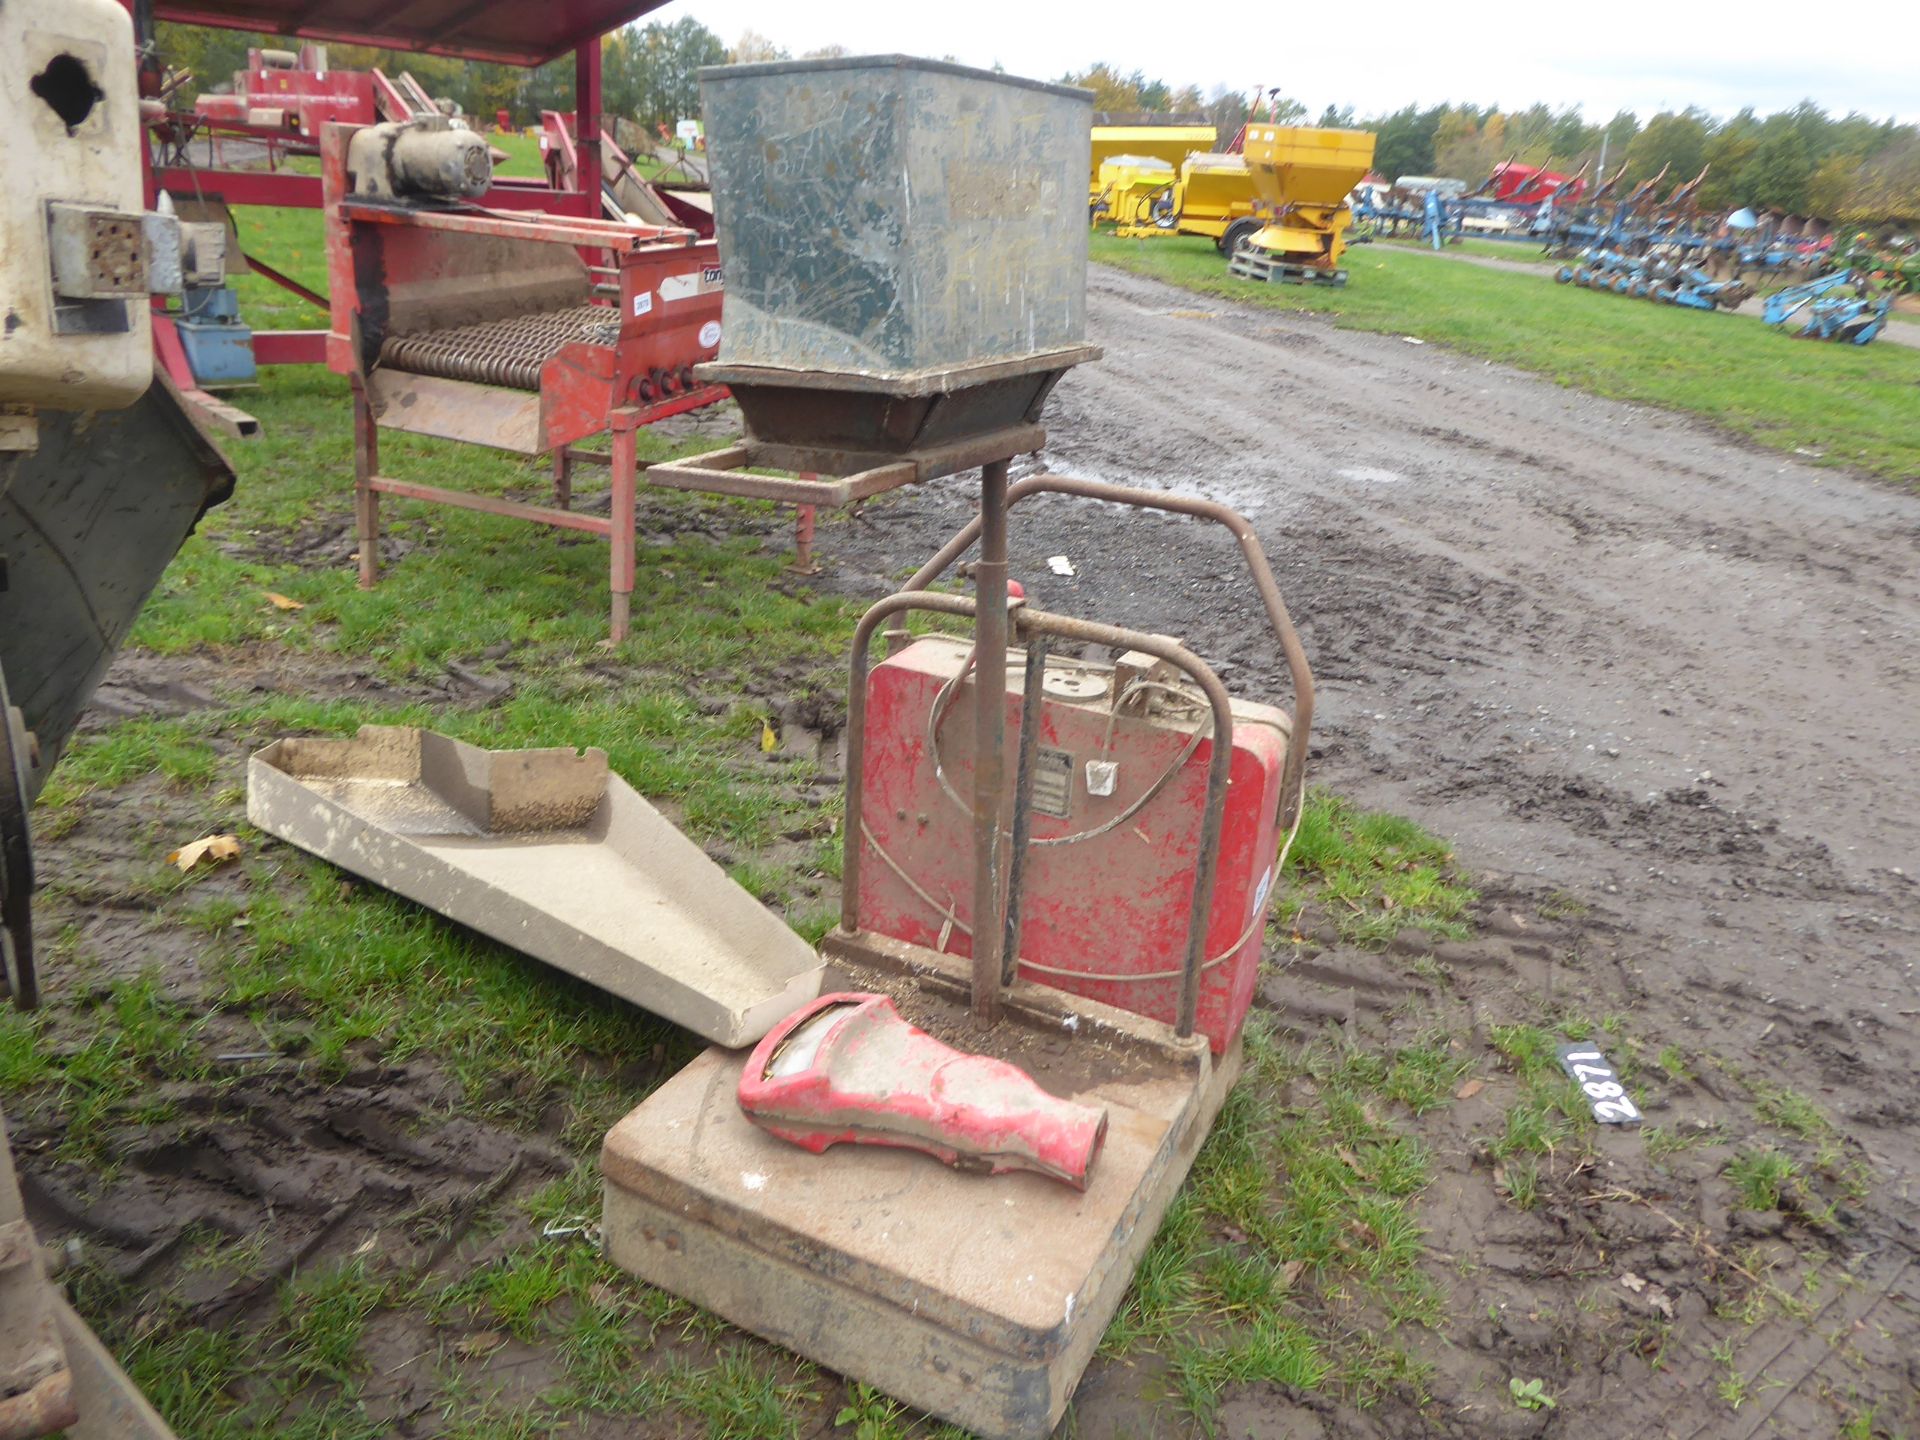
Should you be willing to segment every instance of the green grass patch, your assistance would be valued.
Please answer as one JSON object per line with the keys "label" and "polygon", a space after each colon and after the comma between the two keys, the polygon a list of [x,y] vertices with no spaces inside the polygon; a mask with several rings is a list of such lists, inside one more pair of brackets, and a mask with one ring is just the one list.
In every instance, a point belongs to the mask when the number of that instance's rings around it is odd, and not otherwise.
{"label": "green grass patch", "polygon": [[1800,342],[1748,318],[1633,302],[1483,266],[1445,263],[1378,244],[1348,251],[1349,285],[1341,289],[1263,284],[1232,277],[1209,240],[1192,237],[1141,242],[1094,235],[1091,258],[1191,290],[1258,306],[1331,314],[1343,326],[1445,343],[1467,353],[1516,365],[1597,395],[1686,411],[1776,450],[1816,449],[1828,463],[1851,465],[1909,485],[1920,483],[1920,451],[1913,420],[1920,351],[1885,341],[1864,347]]}
{"label": "green grass patch", "polygon": [[364,1258],[355,1258],[296,1276],[282,1287],[279,1299],[289,1369],[297,1380],[319,1377],[340,1381],[348,1380],[363,1368],[359,1347],[367,1320],[384,1301],[388,1284],[373,1274]]}
{"label": "green grass patch", "polygon": [[1769,1211],[1781,1208],[1782,1202],[1799,1175],[1799,1168],[1789,1156],[1772,1148],[1744,1150],[1729,1163],[1726,1173],[1744,1208],[1759,1211]]}
{"label": "green grass patch", "polygon": [[[1565,262],[1546,252],[1537,240],[1497,240],[1468,236],[1449,241],[1444,252],[1433,252],[1428,242],[1417,234],[1404,232],[1397,236],[1382,235],[1367,243],[1380,248],[1397,250],[1416,249],[1430,254],[1471,256],[1512,261],[1516,263],[1556,268]],[[1349,249],[1346,262],[1350,269],[1361,263],[1368,252],[1366,245]]]}
{"label": "green grass patch", "polygon": [[1802,1139],[1817,1139],[1830,1133],[1832,1129],[1831,1123],[1823,1110],[1809,1098],[1793,1089],[1761,1082],[1755,1086],[1756,1114],[1765,1123]]}
{"label": "green grass patch", "polygon": [[1311,792],[1289,857],[1290,893],[1281,908],[1282,919],[1292,919],[1306,899],[1316,900],[1346,942],[1364,945],[1383,945],[1405,927],[1422,931],[1438,939],[1462,939],[1468,932],[1462,916],[1476,895],[1453,864],[1451,847],[1407,818],[1361,810],[1339,797],[1318,790]]}
{"label": "green grass patch", "polygon": [[1227,1103],[1137,1274],[1126,1302],[1104,1338],[1103,1353],[1120,1358],[1149,1347],[1170,1360],[1169,1397],[1207,1427],[1225,1386],[1258,1381],[1332,1392],[1364,1406],[1397,1386],[1419,1390],[1424,1368],[1403,1346],[1398,1327],[1439,1324],[1439,1294],[1423,1269],[1417,1202],[1430,1177],[1430,1157],[1397,1117],[1401,1105],[1418,1114],[1465,1071],[1465,1063],[1435,1051],[1407,1049],[1384,1055],[1325,1044],[1293,1046],[1280,1043],[1256,1016],[1247,1029],[1247,1073]]}
{"label": "green grass patch", "polygon": [[203,785],[214,777],[218,761],[206,742],[204,727],[194,721],[133,717],[97,734],[77,737],[65,750],[38,802],[56,810],[95,788],[112,789],[149,774],[157,774],[181,788]]}
{"label": "green grass patch", "polygon": [[1532,1208],[1538,1194],[1538,1157],[1550,1159],[1566,1151],[1582,1153],[1589,1148],[1595,1124],[1587,1097],[1559,1066],[1554,1035],[1532,1024],[1493,1026],[1489,1034],[1494,1047],[1518,1081],[1518,1093],[1504,1112],[1501,1131],[1491,1139],[1490,1150],[1495,1160],[1503,1163],[1508,1197],[1522,1209]]}

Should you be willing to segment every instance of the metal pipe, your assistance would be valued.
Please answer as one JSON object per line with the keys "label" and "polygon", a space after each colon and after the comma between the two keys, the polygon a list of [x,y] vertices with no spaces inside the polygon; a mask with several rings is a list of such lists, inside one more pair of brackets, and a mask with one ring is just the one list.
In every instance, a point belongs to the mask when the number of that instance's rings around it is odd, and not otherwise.
{"label": "metal pipe", "polygon": [[[1021,632],[1145,652],[1173,665],[1189,677],[1207,698],[1214,725],[1207,790],[1196,860],[1176,1034],[1183,1039],[1195,1029],[1199,985],[1206,961],[1206,943],[1231,766],[1233,725],[1230,698],[1214,671],[1178,642],[1162,636],[1023,607],[1017,614]],[[867,676],[873,632],[889,617],[910,610],[959,615],[976,614],[975,602],[966,596],[908,591],[885,597],[864,614],[853,638],[847,731],[847,805],[843,858],[842,927],[850,934],[858,931]],[[976,960],[981,917],[975,914]]]}
{"label": "metal pipe", "polygon": [[971,617],[975,608],[970,596],[899,593],[882,598],[866,612],[856,627],[852,641],[846,731],[846,781],[843,850],[841,924],[849,934],[860,930],[859,913],[867,681],[872,631],[889,616],[911,609]]}
{"label": "metal pipe", "polygon": [[1021,939],[1023,891],[1028,847],[1031,836],[1033,779],[1044,709],[1044,680],[1049,640],[1045,633],[1035,633],[1027,639],[1019,748],[1017,758],[1007,882],[1005,934],[1001,975],[1003,985],[1011,985],[1016,977]]}
{"label": "metal pipe", "polygon": [[990,1023],[998,1018],[1002,975],[1003,932],[999,862],[1005,764],[1005,672],[1008,628],[1007,485],[1009,462],[1001,460],[982,467],[980,557],[974,568],[975,599],[974,843],[972,1013],[977,1020]]}
{"label": "metal pipe", "polygon": [[[1281,826],[1287,829],[1298,815],[1314,702],[1314,689],[1309,664],[1257,535],[1248,520],[1229,507],[1200,498],[1042,473],[1014,484],[1006,494],[1008,508],[1037,493],[1058,493],[1209,519],[1226,527],[1237,540],[1285,658],[1295,694],[1294,716],[1283,776]],[[905,584],[906,592],[921,591],[941,576],[981,533],[981,520],[977,518],[955,535]],[[896,642],[902,631],[889,631],[889,640]]]}

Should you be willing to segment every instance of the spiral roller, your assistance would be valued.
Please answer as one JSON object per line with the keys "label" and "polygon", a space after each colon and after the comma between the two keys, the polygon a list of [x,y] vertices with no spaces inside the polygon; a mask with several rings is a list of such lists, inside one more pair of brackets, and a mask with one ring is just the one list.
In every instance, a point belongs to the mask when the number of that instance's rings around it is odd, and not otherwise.
{"label": "spiral roller", "polygon": [[609,307],[590,305],[565,310],[540,312],[443,330],[388,338],[380,348],[379,365],[410,373],[538,392],[543,366],[568,344],[582,343],[612,346],[618,341],[620,324],[617,314]]}

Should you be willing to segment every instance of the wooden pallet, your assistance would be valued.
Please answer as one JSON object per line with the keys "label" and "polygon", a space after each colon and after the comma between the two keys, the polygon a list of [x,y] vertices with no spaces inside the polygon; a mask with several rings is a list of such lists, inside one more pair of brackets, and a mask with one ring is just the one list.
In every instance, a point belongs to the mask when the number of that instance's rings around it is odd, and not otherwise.
{"label": "wooden pallet", "polygon": [[1273,254],[1243,244],[1229,262],[1229,273],[1243,278],[1271,283],[1311,284],[1335,287],[1347,284],[1348,273],[1344,269],[1330,271],[1314,266],[1293,263]]}

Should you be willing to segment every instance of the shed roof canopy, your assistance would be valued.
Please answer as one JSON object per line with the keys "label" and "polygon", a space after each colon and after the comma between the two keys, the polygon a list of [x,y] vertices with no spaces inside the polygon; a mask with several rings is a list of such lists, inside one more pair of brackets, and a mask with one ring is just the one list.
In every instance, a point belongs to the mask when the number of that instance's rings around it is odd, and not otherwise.
{"label": "shed roof canopy", "polygon": [[539,65],[570,52],[598,36],[620,28],[663,5],[667,0],[157,0],[153,10],[158,19],[188,24],[248,30],[327,41],[526,66]]}

